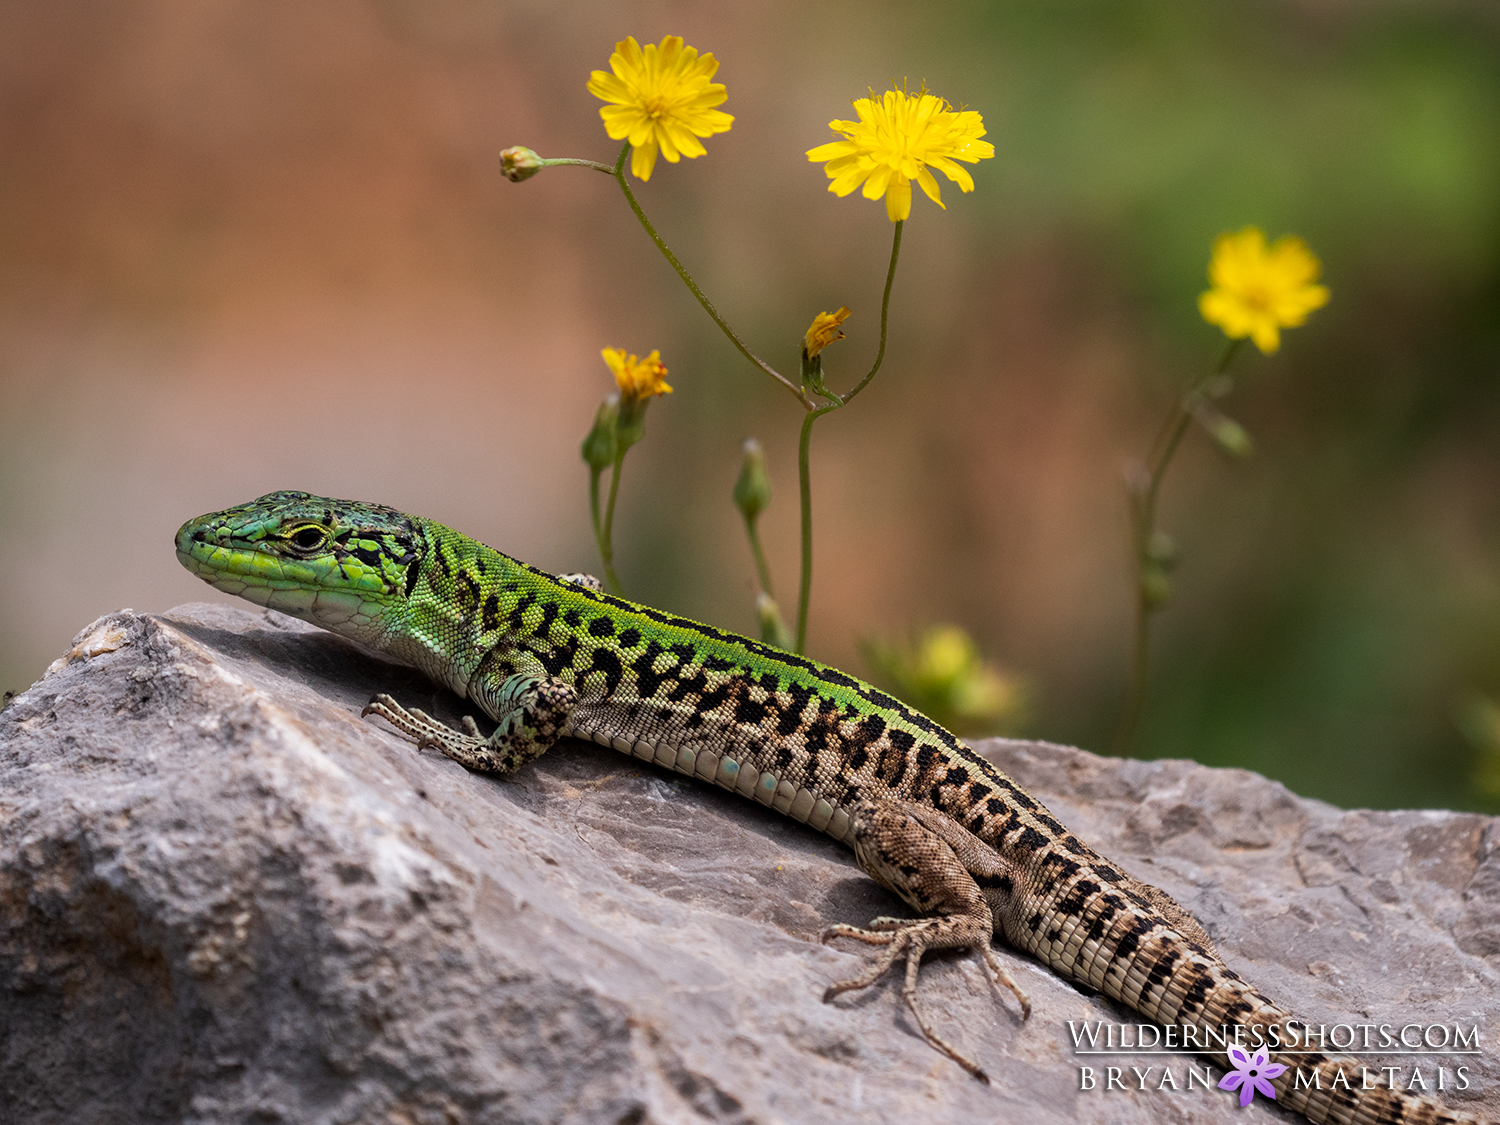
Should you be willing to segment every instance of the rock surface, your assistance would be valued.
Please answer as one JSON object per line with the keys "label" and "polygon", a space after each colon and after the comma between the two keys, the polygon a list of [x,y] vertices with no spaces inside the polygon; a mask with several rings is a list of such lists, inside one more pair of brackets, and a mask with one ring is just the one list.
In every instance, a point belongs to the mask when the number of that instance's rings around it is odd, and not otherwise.
{"label": "rock surface", "polygon": [[[1243,1112],[1232,1094],[1184,1086],[1193,1058],[1077,1056],[1068,1021],[1135,1024],[1129,1013],[1005,952],[1035,1011],[1026,1023],[969,956],[929,957],[919,996],[939,1027],[992,1074],[988,1089],[927,1047],[903,1007],[895,979],[823,1005],[823,987],[861,971],[865,951],[816,944],[821,926],[905,911],[828,838],[723,792],[578,742],[562,743],[510,783],[472,774],[358,713],[377,689],[454,720],[462,704],[409,671],[277,613],[192,604],[159,618],[120,611],[89,626],[45,678],[0,712],[0,1122],[612,1122],[1257,1122],[1289,1119],[1262,1099]],[[1098,849],[1196,912],[1235,969],[1314,1024],[1478,1024],[1479,1055],[1369,1058],[1369,1065],[1420,1066],[1433,1089],[1443,1066],[1450,1104],[1500,1117],[1500,821],[1456,813],[1339,811],[1252,774],[1174,761],[1118,761],[1041,743],[994,740],[980,747]],[[1130,1090],[1079,1089],[1082,1066],[1121,1066]],[[1455,1092],[1454,1066],[1467,1066],[1469,1089]],[[1180,1089],[1158,1090],[1165,1064]],[[1145,1091],[1129,1068],[1152,1066]]]}

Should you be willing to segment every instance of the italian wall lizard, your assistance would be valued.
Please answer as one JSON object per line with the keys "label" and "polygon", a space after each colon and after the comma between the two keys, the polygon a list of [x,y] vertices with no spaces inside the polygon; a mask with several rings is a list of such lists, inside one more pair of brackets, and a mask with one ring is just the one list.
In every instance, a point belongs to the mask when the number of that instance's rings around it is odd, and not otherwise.
{"label": "italian wall lizard", "polygon": [[[566,736],[580,737],[734,791],[849,844],[863,870],[923,915],[915,919],[876,918],[866,929],[839,924],[824,932],[884,948],[862,976],[830,985],[824,998],[868,986],[904,956],[904,1000],[930,1044],[978,1078],[985,1072],[932,1029],[915,997],[919,964],[928,949],[974,949],[1028,1014],[1030,1004],[991,946],[992,937],[1159,1023],[1223,1034],[1224,1027],[1284,1031],[1293,1016],[1228,969],[1200,924],[1163,891],[1136,880],[1074,836],[1018,784],[932,720],[856,678],[778,648],[602,593],[586,576],[553,576],[431,521],[377,505],[279,491],[185,523],[175,537],[180,562],[216,588],[323,626],[406,662],[473,703],[499,724],[487,737],[468,716],[460,733],[381,694],[365,709],[471,769],[509,775]],[[1316,1121],[1379,1125],[1475,1122],[1429,1098],[1335,1081],[1335,1071],[1359,1066],[1328,1054],[1285,1055],[1289,1069],[1274,1081],[1278,1103]]]}

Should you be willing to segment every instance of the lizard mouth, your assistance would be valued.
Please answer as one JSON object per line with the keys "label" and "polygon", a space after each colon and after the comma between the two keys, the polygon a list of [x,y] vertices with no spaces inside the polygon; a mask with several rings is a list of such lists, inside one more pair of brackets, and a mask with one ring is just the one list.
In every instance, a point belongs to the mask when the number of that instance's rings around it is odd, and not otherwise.
{"label": "lizard mouth", "polygon": [[[286,560],[247,541],[237,540],[229,528],[211,528],[199,519],[185,524],[176,533],[175,544],[178,560],[185,568],[219,590],[267,604],[278,587],[302,587],[321,584],[309,568],[294,565],[289,568]],[[304,575],[293,572],[308,570]]]}
{"label": "lizard mouth", "polygon": [[175,544],[178,559],[185,568],[217,587],[238,594],[246,584],[243,580],[258,578],[263,580],[281,578],[281,559],[261,549],[254,543],[236,538],[228,526],[213,526],[204,517],[186,522],[176,533]]}
{"label": "lizard mouth", "polygon": [[175,534],[176,555],[184,568],[218,590],[363,640],[375,629],[393,592],[388,582],[377,570],[331,552],[307,558],[291,557],[269,546],[264,538],[245,538],[234,525],[216,516],[187,521]]}

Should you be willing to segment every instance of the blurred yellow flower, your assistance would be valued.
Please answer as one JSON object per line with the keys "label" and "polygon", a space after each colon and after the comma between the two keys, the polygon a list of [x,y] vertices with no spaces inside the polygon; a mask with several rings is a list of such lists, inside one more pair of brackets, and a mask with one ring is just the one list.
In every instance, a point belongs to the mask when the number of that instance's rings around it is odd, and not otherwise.
{"label": "blurred yellow flower", "polygon": [[827,161],[825,170],[831,182],[828,189],[843,198],[863,184],[863,195],[870,200],[885,196],[888,217],[894,222],[907,219],[911,208],[911,182],[915,179],[928,197],[942,207],[938,184],[928,167],[939,169],[966,193],[975,188],[970,174],[955,161],[976,162],[994,155],[993,145],[979,139],[986,134],[979,112],[952,110],[946,101],[923,90],[913,97],[900,90],[889,90],[877,101],[875,94],[853,101],[859,121],[833,120],[829,127],[844,137],[806,152],[811,162]]}
{"label": "blurred yellow flower", "polygon": [[852,313],[846,306],[841,306],[835,313],[820,312],[815,318],[804,337],[803,349],[808,358],[815,357],[830,344],[845,338],[840,326]]}
{"label": "blurred yellow flower", "polygon": [[674,164],[684,155],[692,159],[707,152],[698,138],[729,130],[734,117],[714,108],[727,100],[726,86],[710,82],[719,65],[712,53],[701,55],[678,36],[666,36],[659,46],[651,43],[642,48],[632,36],[618,43],[609,61],[613,74],[595,70],[587,84],[588,91],[609,104],[599,110],[610,138],[628,141],[632,147],[631,172],[644,182],[650,178],[658,152]]}
{"label": "blurred yellow flower", "polygon": [[986,661],[972,637],[958,625],[940,624],[928,628],[913,644],[902,645],[876,640],[862,641],[861,649],[879,676],[900,697],[955,733],[980,735],[1015,729],[1023,722],[1027,701],[1025,684]]}
{"label": "blurred yellow flower", "polygon": [[1326,304],[1331,294],[1325,286],[1314,284],[1320,273],[1320,263],[1300,238],[1287,235],[1268,248],[1263,232],[1251,225],[1236,234],[1222,234],[1215,240],[1208,272],[1213,287],[1199,296],[1199,310],[1205,320],[1220,327],[1232,340],[1249,336],[1262,352],[1269,355],[1279,349],[1281,327],[1302,326],[1310,312]]}
{"label": "blurred yellow flower", "polygon": [[672,388],[664,380],[668,372],[666,366],[661,363],[658,350],[654,350],[644,359],[626,353],[623,349],[606,347],[600,353],[614,376],[621,393],[626,400],[644,400],[650,397],[672,392]]}

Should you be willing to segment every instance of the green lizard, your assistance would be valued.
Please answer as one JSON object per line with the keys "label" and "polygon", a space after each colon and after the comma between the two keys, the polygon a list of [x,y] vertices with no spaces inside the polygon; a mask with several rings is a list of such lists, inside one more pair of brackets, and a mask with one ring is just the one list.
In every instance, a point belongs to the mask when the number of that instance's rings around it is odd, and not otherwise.
{"label": "green lizard", "polygon": [[[1162,1024],[1194,1027],[1201,1041],[1222,1049],[1225,1028],[1285,1036],[1296,1020],[1227,968],[1199,923],[1164,892],[1134,879],[1075,837],[1018,784],[933,721],[856,678],[781,649],[602,593],[592,578],[549,575],[436,523],[382,506],[281,491],[183,524],[175,539],[180,562],[216,588],[321,625],[415,667],[476,705],[499,725],[487,738],[469,716],[461,733],[380,694],[364,710],[472,769],[509,776],[565,736],[583,738],[734,791],[852,846],[861,868],[923,915],[914,919],[877,918],[865,929],[836,924],[823,933],[885,947],[863,975],[829,986],[824,999],[870,985],[904,956],[904,999],[928,1042],[982,1081],[985,1073],[932,1029],[915,999],[920,960],[929,949],[974,949],[1029,1015],[1029,1002],[991,946],[993,937]],[[1274,1081],[1279,1103],[1319,1122],[1374,1124],[1474,1122],[1430,1099],[1334,1079],[1338,1066],[1357,1074],[1357,1063],[1321,1054],[1285,1055],[1289,1069]],[[1222,1064],[1226,1051],[1204,1051]]]}

